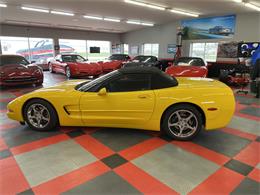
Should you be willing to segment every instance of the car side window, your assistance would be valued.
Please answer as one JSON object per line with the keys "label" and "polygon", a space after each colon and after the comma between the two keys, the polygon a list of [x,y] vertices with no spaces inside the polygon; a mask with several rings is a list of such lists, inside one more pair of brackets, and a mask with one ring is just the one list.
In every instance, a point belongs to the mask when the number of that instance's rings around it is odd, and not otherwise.
{"label": "car side window", "polygon": [[61,61],[61,55],[57,55],[55,58],[56,61]]}
{"label": "car side window", "polygon": [[110,92],[122,92],[139,91],[150,90],[151,88],[151,75],[149,74],[124,74],[118,78],[107,83],[106,87],[109,93]]}

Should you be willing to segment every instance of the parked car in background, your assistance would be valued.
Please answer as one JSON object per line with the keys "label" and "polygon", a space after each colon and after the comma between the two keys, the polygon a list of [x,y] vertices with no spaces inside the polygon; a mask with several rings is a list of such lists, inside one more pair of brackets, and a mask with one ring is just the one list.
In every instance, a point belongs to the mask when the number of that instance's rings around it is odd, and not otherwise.
{"label": "parked car in background", "polygon": [[117,69],[121,68],[121,67],[123,63],[124,62],[129,61],[131,59],[129,55],[125,54],[115,54],[111,55],[108,59],[109,60],[103,61],[98,62],[102,67],[103,72],[106,73],[110,72]]}
{"label": "parked car in background", "polygon": [[226,28],[222,26],[215,26],[214,28],[210,28],[209,31],[210,34],[222,35],[229,36],[227,35],[232,34],[232,29],[230,28]]}
{"label": "parked car in background", "polygon": [[166,69],[166,73],[173,77],[207,77],[208,70],[206,64],[202,58],[194,57],[180,57],[179,59],[174,62],[174,64]]}
{"label": "parked car in background", "polygon": [[17,55],[0,55],[0,86],[12,86],[28,84],[32,84],[41,85],[43,82],[43,73],[42,69],[38,66],[34,64],[30,64],[23,56]]}
{"label": "parked car in background", "polygon": [[59,54],[47,64],[49,64],[49,71],[52,73],[56,72],[59,73],[65,74],[68,78],[75,77],[94,76],[98,76],[103,73],[102,72],[102,68],[100,64],[96,63],[87,62],[87,60],[83,57],[77,54]]}
{"label": "parked car in background", "polygon": [[123,67],[156,67],[160,69],[160,62],[159,62],[157,57],[153,56],[140,55],[138,56],[137,56],[131,60],[123,64]]}
{"label": "parked car in background", "polygon": [[174,58],[161,58],[160,60],[159,58],[160,64],[160,68],[163,72],[164,71],[170,66],[172,66],[174,62]]}

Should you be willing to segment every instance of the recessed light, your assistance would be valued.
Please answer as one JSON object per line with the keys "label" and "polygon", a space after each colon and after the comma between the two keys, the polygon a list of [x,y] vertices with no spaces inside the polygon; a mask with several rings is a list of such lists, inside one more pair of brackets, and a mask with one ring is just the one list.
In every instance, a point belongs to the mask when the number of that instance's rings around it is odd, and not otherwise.
{"label": "recessed light", "polygon": [[102,17],[94,16],[85,15],[84,17],[83,15],[84,18],[98,20],[103,20],[103,18]]}
{"label": "recessed light", "polygon": [[3,8],[7,7],[7,5],[2,3],[0,3],[0,7],[4,7]]}
{"label": "recessed light", "polygon": [[105,21],[118,22],[122,21],[120,19],[108,18],[104,18]]}
{"label": "recessed light", "polygon": [[51,11],[52,14],[62,15],[71,16],[75,16],[73,15],[75,14],[66,12],[58,11]]}
{"label": "recessed light", "polygon": [[199,15],[197,14],[184,11],[182,11],[174,9],[169,10],[174,13],[185,15],[191,16],[194,17],[199,17]]}
{"label": "recessed light", "polygon": [[145,3],[137,1],[129,0],[125,0],[126,3],[132,4],[140,6],[147,7],[154,9],[162,10],[166,10],[166,8],[156,5],[152,4]]}
{"label": "recessed light", "polygon": [[22,6],[21,9],[25,10],[38,12],[49,13],[49,10],[45,9],[34,8],[30,7],[26,7]]}
{"label": "recessed light", "polygon": [[126,23],[131,24],[141,25],[141,22],[128,20],[127,22],[126,20]]}
{"label": "recessed light", "polygon": [[251,3],[245,3],[245,6],[255,10],[260,11],[260,7],[257,6]]}
{"label": "recessed light", "polygon": [[154,26],[154,24],[152,23],[148,23],[142,22],[141,25],[148,26]]}

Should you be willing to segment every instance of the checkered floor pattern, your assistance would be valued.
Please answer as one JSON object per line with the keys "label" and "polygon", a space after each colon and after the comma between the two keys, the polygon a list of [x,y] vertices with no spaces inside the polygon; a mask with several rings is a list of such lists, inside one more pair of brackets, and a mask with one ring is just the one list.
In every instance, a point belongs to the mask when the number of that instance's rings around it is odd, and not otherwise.
{"label": "checkered floor pattern", "polygon": [[[63,127],[56,131],[44,132],[36,132],[31,130],[26,126],[22,126],[18,123],[10,120],[6,116],[6,106],[11,99],[36,89],[31,86],[27,86],[19,88],[1,89],[0,102],[0,194],[4,195],[11,194],[105,194],[227,194],[260,194],[260,102],[251,96],[237,96],[236,112],[230,124],[225,128],[214,131],[203,132],[191,142],[182,142],[171,140],[166,136],[157,132],[126,129]],[[46,72],[44,86],[48,86],[64,80],[64,75],[51,74]]]}

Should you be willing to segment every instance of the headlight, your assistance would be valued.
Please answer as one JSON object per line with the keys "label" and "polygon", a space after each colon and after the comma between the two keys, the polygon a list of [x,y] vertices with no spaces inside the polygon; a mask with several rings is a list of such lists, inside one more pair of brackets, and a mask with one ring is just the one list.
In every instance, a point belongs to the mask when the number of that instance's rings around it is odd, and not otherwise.
{"label": "headlight", "polygon": [[38,69],[34,71],[34,74],[43,74],[42,70],[40,69]]}
{"label": "headlight", "polygon": [[0,75],[1,77],[5,75],[5,73],[4,72],[0,72]]}

